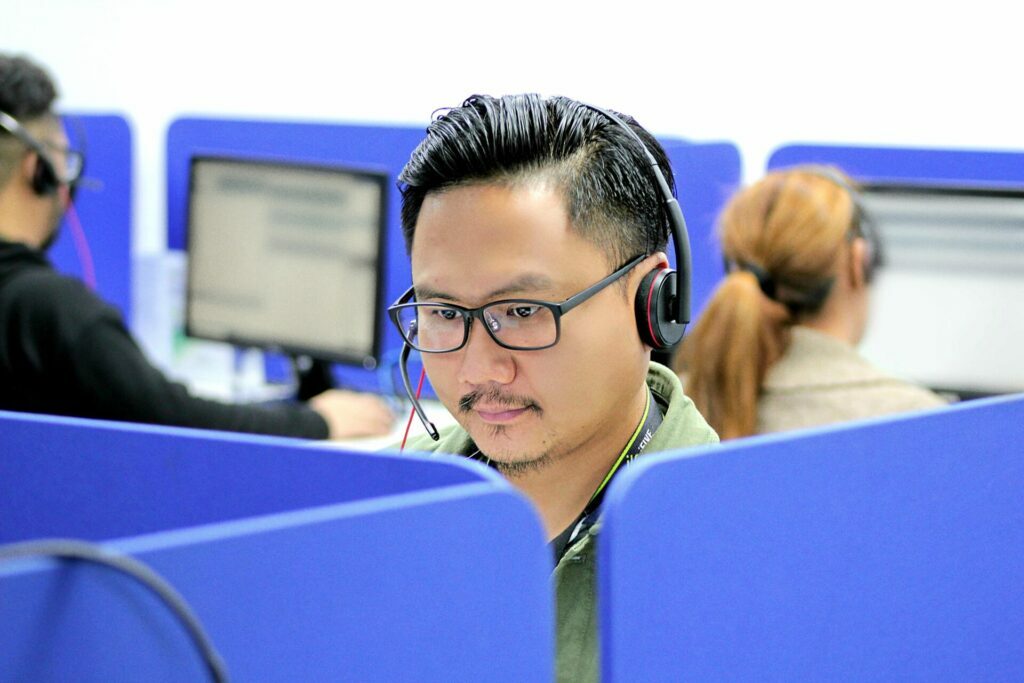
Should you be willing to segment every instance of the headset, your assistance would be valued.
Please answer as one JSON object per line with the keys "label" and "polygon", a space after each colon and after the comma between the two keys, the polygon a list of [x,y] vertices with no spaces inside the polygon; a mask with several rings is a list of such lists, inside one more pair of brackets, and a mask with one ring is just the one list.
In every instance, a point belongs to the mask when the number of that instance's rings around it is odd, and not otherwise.
{"label": "headset", "polygon": [[[591,104],[577,102],[583,107],[602,115],[625,131],[637,144],[647,158],[663,203],[673,241],[677,270],[662,266],[653,270],[642,278],[634,300],[634,308],[637,327],[641,340],[656,350],[669,350],[681,341],[690,320],[692,259],[686,223],[677,200],[673,194],[656,159],[638,134],[619,117],[609,111]],[[406,365],[412,349],[406,342],[403,346],[399,361],[403,384],[416,415],[432,439],[438,441],[439,433],[435,426],[426,416],[418,400],[419,391],[422,387],[424,375],[421,371],[418,390],[413,391]]]}
{"label": "headset", "polygon": [[35,194],[42,196],[53,194],[61,184],[61,180],[58,175],[54,164],[42,143],[32,136],[18,120],[5,112],[0,111],[0,127],[15,137],[37,154],[37,161],[31,182],[31,186]]}
{"label": "headset", "polygon": [[816,164],[798,167],[793,169],[805,173],[826,179],[846,191],[854,207],[854,214],[851,225],[853,234],[866,240],[868,251],[865,267],[865,280],[870,283],[879,267],[883,266],[885,262],[883,246],[877,225],[871,214],[864,205],[860,192],[832,166]]}

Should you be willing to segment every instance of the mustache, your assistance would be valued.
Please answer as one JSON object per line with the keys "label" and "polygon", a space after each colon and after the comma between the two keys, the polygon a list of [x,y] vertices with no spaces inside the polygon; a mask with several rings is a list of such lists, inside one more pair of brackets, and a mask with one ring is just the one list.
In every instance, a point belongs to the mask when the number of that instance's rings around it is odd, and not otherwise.
{"label": "mustache", "polygon": [[476,404],[482,401],[490,405],[496,405],[513,409],[525,408],[540,413],[544,411],[529,397],[505,393],[494,387],[486,389],[480,389],[469,392],[461,397],[458,404],[459,411],[463,413],[471,411]]}

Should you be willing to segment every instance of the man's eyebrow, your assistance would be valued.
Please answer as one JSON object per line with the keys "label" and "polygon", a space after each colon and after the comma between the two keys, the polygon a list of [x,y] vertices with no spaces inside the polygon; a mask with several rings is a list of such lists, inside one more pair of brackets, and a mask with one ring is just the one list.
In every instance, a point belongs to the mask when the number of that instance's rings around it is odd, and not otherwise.
{"label": "man's eyebrow", "polygon": [[[481,299],[483,303],[489,302],[506,295],[513,294],[528,293],[532,291],[551,289],[554,283],[550,277],[540,274],[524,274],[506,284],[487,293]],[[452,294],[435,289],[427,285],[414,287],[417,301],[438,300],[455,302],[461,299]]]}

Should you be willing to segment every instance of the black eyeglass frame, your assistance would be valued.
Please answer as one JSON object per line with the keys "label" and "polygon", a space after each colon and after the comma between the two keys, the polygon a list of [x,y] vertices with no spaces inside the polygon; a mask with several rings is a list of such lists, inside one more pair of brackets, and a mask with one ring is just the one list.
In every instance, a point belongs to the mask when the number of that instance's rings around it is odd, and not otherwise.
{"label": "black eyeglass frame", "polygon": [[[65,168],[74,165],[75,173],[56,177],[59,183],[69,186],[73,186],[81,179],[85,165],[85,155],[80,151],[39,140],[34,136],[16,119],[5,112],[0,111],[0,128],[12,135],[43,159],[53,170],[55,174],[57,167],[52,156],[47,150],[47,148],[63,154],[66,160]],[[73,165],[71,162],[73,157],[77,160]]]}
{"label": "black eyeglass frame", "polygon": [[[464,348],[468,342],[472,320],[478,319],[493,341],[503,348],[516,351],[531,351],[547,349],[556,345],[560,339],[561,325],[561,317],[591,298],[614,282],[622,278],[646,258],[646,253],[637,256],[598,282],[559,303],[534,299],[519,298],[496,300],[475,308],[468,308],[453,304],[438,302],[422,302],[410,301],[414,296],[414,287],[410,287],[398,300],[387,309],[389,316],[405,342],[410,347],[422,353],[451,353]],[[510,345],[497,338],[495,333],[483,318],[483,311],[494,306],[508,303],[518,303],[542,306],[552,312],[555,326],[555,338],[549,345],[525,347]],[[446,350],[430,350],[421,348],[408,338],[398,316],[402,310],[420,306],[444,307],[460,313],[464,325],[463,340],[459,345]]]}

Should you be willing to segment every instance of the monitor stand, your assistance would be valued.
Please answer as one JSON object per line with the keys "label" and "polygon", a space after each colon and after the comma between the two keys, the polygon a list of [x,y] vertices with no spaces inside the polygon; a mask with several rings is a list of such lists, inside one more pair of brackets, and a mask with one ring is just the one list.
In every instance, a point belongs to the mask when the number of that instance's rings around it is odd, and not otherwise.
{"label": "monitor stand", "polygon": [[298,382],[296,398],[301,401],[305,401],[335,386],[333,375],[330,362],[302,355],[292,357],[292,363]]}

